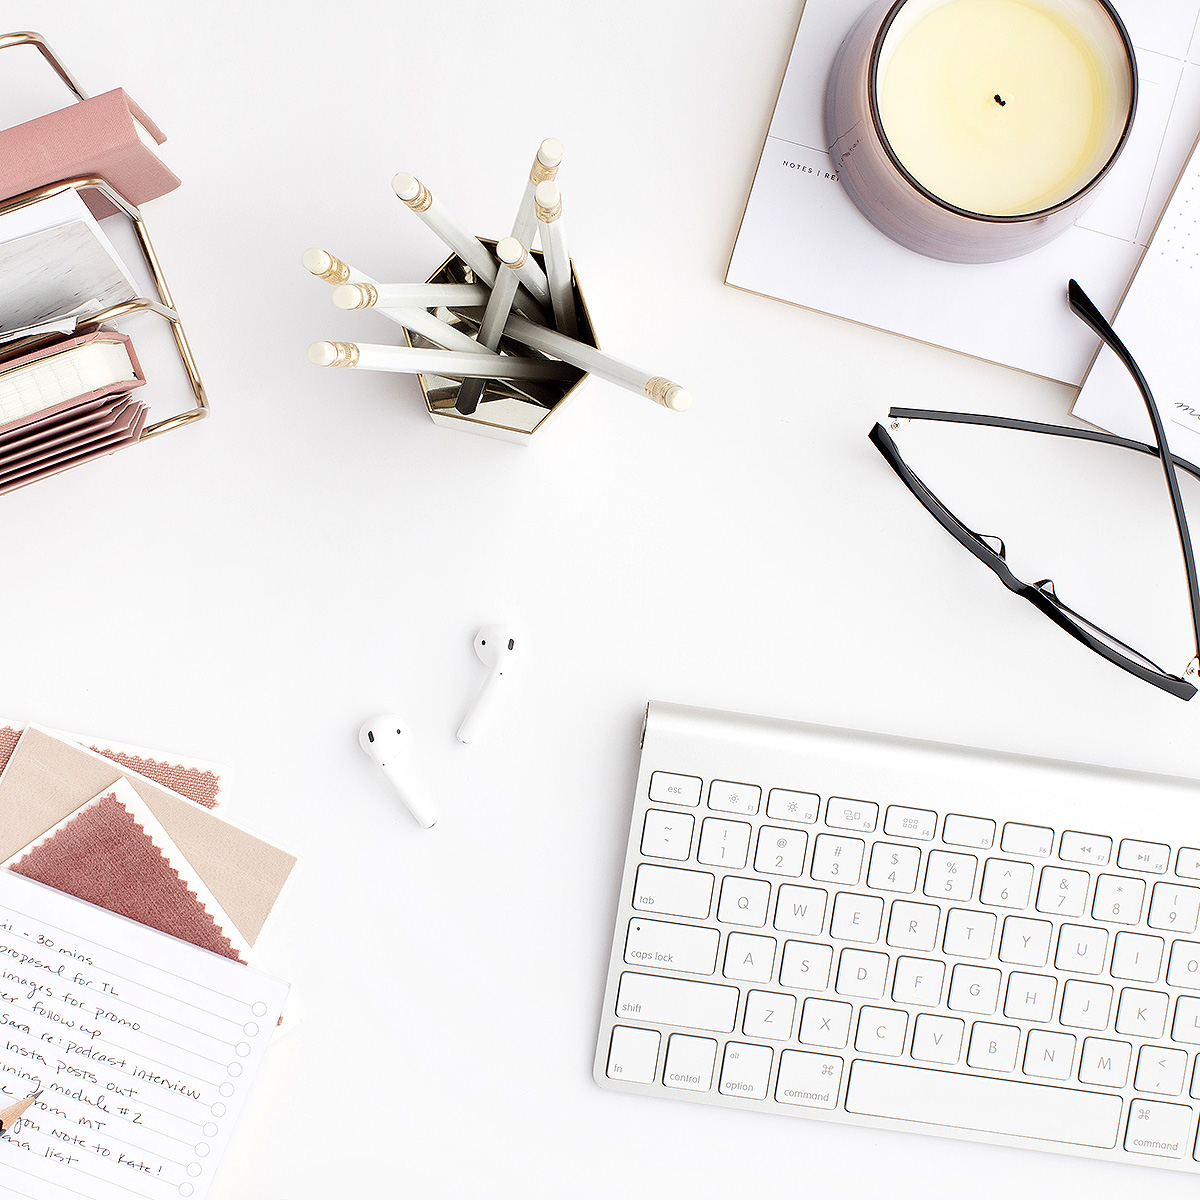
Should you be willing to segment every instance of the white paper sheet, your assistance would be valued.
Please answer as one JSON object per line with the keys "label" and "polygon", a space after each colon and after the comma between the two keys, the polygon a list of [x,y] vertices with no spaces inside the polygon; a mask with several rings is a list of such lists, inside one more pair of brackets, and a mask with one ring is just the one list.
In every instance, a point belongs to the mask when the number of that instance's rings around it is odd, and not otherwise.
{"label": "white paper sheet", "polygon": [[[1166,430],[1168,443],[1175,453],[1200,466],[1200,321],[1200,154],[1193,153],[1113,324],[1147,378]],[[1114,432],[1152,444],[1154,435],[1143,402],[1128,372],[1111,353],[1101,352],[1072,410],[1077,417]]]}
{"label": "white paper sheet", "polygon": [[1116,0],[1137,49],[1140,97],[1132,138],[1092,204],[1073,228],[1048,247],[1007,263],[962,266],[925,258],[890,241],[863,217],[837,183],[823,126],[824,89],[836,50],[868,0],[807,0],[729,268],[728,284],[1076,385],[1080,383],[1095,351],[1095,340],[1069,311],[1065,297],[1068,278],[1077,277],[1103,312],[1112,316],[1200,129],[1200,0]]}
{"label": "white paper sheet", "polygon": [[43,1088],[45,1093],[7,1138],[0,1138],[0,1199],[12,1200],[204,1200],[287,994],[287,984],[9,872],[0,870],[0,1108]]}

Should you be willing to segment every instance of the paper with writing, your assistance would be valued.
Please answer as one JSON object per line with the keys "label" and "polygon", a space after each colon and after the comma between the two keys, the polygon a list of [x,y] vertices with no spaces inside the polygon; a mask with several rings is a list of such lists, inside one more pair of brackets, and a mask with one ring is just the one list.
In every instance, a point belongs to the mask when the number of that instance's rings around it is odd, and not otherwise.
{"label": "paper with writing", "polygon": [[204,1200],[287,993],[287,984],[5,870],[0,871],[0,1108],[41,1088],[44,1093],[0,1146],[0,1198],[7,1200]]}

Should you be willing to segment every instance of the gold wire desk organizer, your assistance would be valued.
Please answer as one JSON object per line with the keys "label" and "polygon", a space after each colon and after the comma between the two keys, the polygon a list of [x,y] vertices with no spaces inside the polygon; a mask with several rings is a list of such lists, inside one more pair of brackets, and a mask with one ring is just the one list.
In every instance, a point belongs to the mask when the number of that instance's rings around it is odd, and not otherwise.
{"label": "gold wire desk organizer", "polygon": [[[99,193],[113,208],[130,222],[140,251],[153,283],[157,298],[136,297],[80,318],[76,333],[93,332],[108,324],[143,313],[151,313],[168,322],[194,399],[194,407],[147,425],[139,435],[139,443],[202,419],[209,412],[209,402],[186,332],[178,313],[167,281],[140,210],[126,200],[109,183],[99,176],[82,176],[50,183],[0,202],[0,216],[69,190]],[[0,50],[21,45],[33,45],[80,102],[88,98],[74,77],[39,34],[30,32],[0,35]]]}

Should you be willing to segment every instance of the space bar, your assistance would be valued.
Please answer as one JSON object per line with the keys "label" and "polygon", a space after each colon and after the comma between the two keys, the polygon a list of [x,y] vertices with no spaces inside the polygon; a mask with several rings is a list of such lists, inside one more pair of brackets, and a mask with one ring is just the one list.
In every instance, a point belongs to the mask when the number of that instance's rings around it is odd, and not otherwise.
{"label": "space bar", "polygon": [[1123,1103],[1119,1096],[928,1069],[860,1060],[852,1064],[845,1105],[849,1113],[1100,1148],[1111,1148],[1116,1145]]}

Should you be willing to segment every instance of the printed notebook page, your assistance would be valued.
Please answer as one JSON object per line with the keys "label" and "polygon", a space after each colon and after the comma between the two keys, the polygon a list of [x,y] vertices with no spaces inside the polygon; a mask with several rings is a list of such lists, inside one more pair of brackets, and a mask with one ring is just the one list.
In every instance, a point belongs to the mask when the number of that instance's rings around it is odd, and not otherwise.
{"label": "printed notebook page", "polygon": [[0,1144],[0,1199],[7,1200],[205,1200],[222,1155],[287,995],[286,983],[5,870],[0,870],[0,1109],[42,1088],[42,1096]]}
{"label": "printed notebook page", "polygon": [[[1193,151],[1116,317],[1114,327],[1142,369],[1156,401],[1172,452],[1200,465],[1200,346],[1195,333],[1200,324],[1200,155]],[[1118,434],[1152,443],[1153,432],[1141,398],[1127,371],[1109,351],[1101,351],[1072,410],[1077,417]]]}

